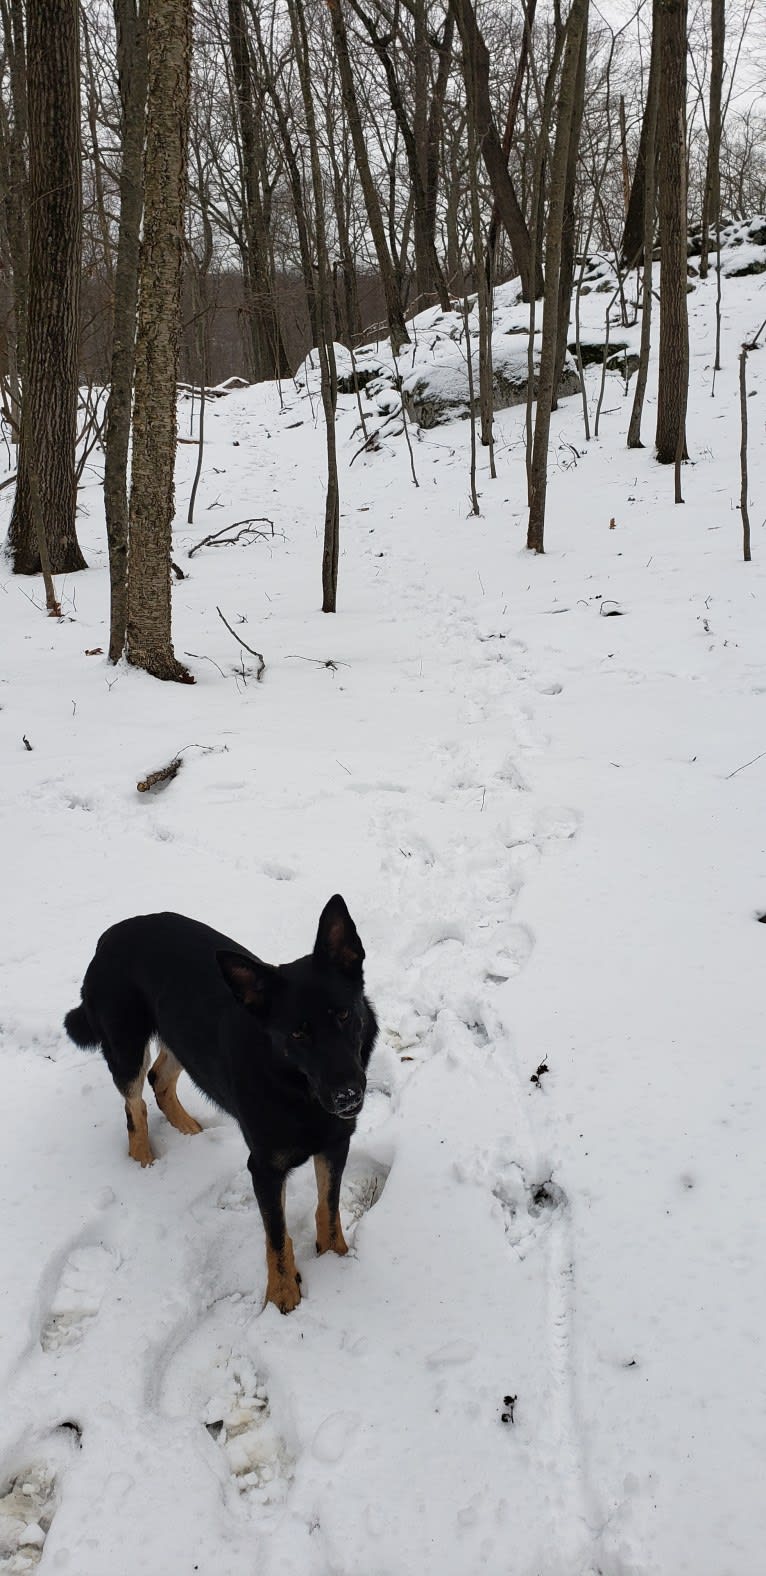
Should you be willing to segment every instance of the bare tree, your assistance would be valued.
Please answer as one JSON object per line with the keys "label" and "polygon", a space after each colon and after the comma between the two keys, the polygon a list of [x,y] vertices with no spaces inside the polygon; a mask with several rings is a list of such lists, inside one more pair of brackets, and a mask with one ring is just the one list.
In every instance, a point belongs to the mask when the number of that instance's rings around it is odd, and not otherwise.
{"label": "bare tree", "polygon": [[543,280],[539,258],[533,267],[531,241],[526,221],[520,207],[508,168],[508,159],[498,134],[492,110],[489,86],[489,56],[486,44],[478,26],[471,0],[449,0],[461,37],[466,88],[484,161],[500,216],[507,231],[522,284],[524,300],[543,294]]}
{"label": "bare tree", "polygon": [[653,258],[656,204],[656,143],[659,83],[659,51],[660,33],[658,11],[658,0],[653,0],[652,52],[645,117],[643,192],[644,207],[642,247],[643,257],[642,308],[639,362],[627,440],[628,448],[642,447],[641,424],[648,374],[651,334],[653,282]]}
{"label": "bare tree", "polygon": [[722,96],[725,38],[725,0],[711,0],[711,54],[708,123],[708,151],[702,213],[702,233],[700,267],[700,277],[707,278],[708,269],[709,238],[711,223],[718,229],[720,225],[720,156],[722,117]]}
{"label": "bare tree", "polygon": [[105,444],[104,492],[110,575],[110,661],[118,661],[124,650],[127,622],[128,515],[128,460],[134,368],[140,234],[143,205],[143,155],[147,81],[146,0],[114,0],[119,91],[121,112],[120,216],[114,287],[111,369]]}
{"label": "bare tree", "polygon": [[336,612],[339,551],[339,488],[335,431],[335,416],[337,401],[337,377],[335,361],[330,275],[324,212],[324,196],[319,144],[311,85],[308,38],[302,0],[288,0],[293,42],[296,54],[309,146],[315,212],[316,284],[314,292],[321,391],[326,430],[328,468],[322,566],[323,612]]}
{"label": "bare tree", "polygon": [[[412,0],[403,13],[412,18],[412,32],[406,39],[401,26],[392,28],[387,8],[374,0],[369,10],[358,0],[350,0],[351,7],[365,28],[374,51],[383,68],[392,109],[405,151],[411,187],[417,299],[420,308],[437,298],[444,310],[449,310],[450,300],[435,243],[439,177],[438,157],[443,114],[452,56],[454,21],[451,11],[444,19],[440,33],[429,36],[426,13],[426,0]],[[413,81],[412,101],[409,105],[397,71],[397,61],[403,56],[409,60]],[[435,73],[431,69],[431,52],[436,54],[437,63]]]}
{"label": "bare tree", "polygon": [[544,533],[550,417],[554,398],[561,282],[562,235],[572,137],[581,117],[577,104],[578,85],[581,80],[581,56],[588,25],[588,0],[573,0],[566,25],[566,39],[559,91],[556,132],[550,178],[550,190],[546,242],[544,310],[534,438],[530,474],[530,504],[527,547],[538,553],[544,552]]}
{"label": "bare tree", "polygon": [[689,349],[687,291],[686,133],[687,0],[657,0],[660,70],[657,133],[659,152],[659,221],[661,262],[659,368],[656,443],[657,460],[676,465],[687,456],[685,431],[689,372]]}
{"label": "bare tree", "polygon": [[187,169],[191,35],[191,0],[147,0],[148,83],[144,164],[144,218],[139,270],[139,293],[129,530],[127,660],[159,679],[193,682],[190,672],[174,657],[171,634],[171,538],[174,509],[174,471],[177,429],[177,377]]}
{"label": "bare tree", "polygon": [[242,0],[228,0],[229,40],[236,92],[235,100],[241,150],[242,215],[244,235],[243,262],[253,345],[253,359],[256,382],[289,374],[290,369],[283,343],[276,302],[269,234],[272,190],[268,169],[260,97]]}
{"label": "bare tree", "polygon": [[363,193],[367,218],[384,289],[389,330],[394,354],[398,354],[403,345],[409,343],[400,294],[385,231],[377,189],[373,178],[352,70],[347,31],[342,0],[327,0],[329,9],[338,62],[343,103],[348,119],[357,169]]}
{"label": "bare tree", "polygon": [[77,539],[75,455],[77,406],[81,229],[82,225],[78,9],[69,0],[27,0],[27,100],[29,127],[29,278],[24,357],[24,382],[17,485],[8,539],[14,573],[35,574],[42,568],[40,542],[44,532],[52,574],[70,572],[86,567]]}

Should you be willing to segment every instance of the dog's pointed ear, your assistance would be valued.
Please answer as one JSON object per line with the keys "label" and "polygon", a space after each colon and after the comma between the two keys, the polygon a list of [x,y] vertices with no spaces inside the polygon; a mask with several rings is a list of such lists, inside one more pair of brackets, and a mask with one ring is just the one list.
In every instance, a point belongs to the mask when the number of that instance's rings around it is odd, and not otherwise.
{"label": "dog's pointed ear", "polygon": [[353,921],[342,897],[337,893],[327,903],[320,917],[314,952],[314,959],[332,965],[349,977],[361,977],[365,952]]}
{"label": "dog's pointed ear", "polygon": [[248,1009],[256,1013],[265,1011],[271,999],[278,973],[275,968],[254,958],[233,951],[218,951],[216,955],[220,970],[235,999]]}

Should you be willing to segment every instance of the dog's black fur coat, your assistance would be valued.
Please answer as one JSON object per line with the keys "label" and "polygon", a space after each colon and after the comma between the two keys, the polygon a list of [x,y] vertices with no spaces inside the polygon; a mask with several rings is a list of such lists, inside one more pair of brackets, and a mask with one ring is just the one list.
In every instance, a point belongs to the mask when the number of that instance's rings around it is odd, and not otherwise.
{"label": "dog's black fur coat", "polygon": [[181,1131],[198,1131],[198,1125],[176,1101],[175,1082],[182,1067],[203,1093],[237,1120],[249,1150],[248,1164],[267,1236],[268,1298],[287,1313],[300,1300],[299,1280],[284,1220],[284,1181],[289,1171],[314,1156],[318,1181],[317,1250],[346,1252],[338,1212],[340,1181],[366,1085],[366,1070],[377,1033],[377,1020],[363,989],[364,950],[342,897],[335,895],[323,910],[312,955],[273,967],[205,925],[173,913],[139,916],[115,925],[102,935],[82,986],[82,1005],[68,1013],[64,1025],[76,1045],[101,1047],[117,1087],[125,1098],[131,1155],[145,1165],[152,1162],[142,1091],[149,1041],[156,1035],[161,1049],[149,1077],[162,1110]]}

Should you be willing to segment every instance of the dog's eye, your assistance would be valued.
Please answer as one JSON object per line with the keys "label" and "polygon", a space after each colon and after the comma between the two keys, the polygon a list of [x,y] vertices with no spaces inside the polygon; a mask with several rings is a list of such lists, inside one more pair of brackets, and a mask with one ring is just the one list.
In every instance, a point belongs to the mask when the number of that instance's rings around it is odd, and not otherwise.
{"label": "dog's eye", "polygon": [[346,1009],[337,1013],[337,1018],[340,1023],[345,1023],[349,1018],[350,1014],[348,1009]]}
{"label": "dog's eye", "polygon": [[308,1032],[304,1029],[298,1029],[291,1032],[290,1039],[293,1041],[305,1041],[308,1037]]}

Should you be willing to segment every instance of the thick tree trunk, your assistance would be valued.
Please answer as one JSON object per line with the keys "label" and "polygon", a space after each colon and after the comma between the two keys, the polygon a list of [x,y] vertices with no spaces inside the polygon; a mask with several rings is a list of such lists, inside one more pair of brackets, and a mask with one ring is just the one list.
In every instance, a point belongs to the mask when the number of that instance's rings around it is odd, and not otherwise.
{"label": "thick tree trunk", "polygon": [[[81,241],[82,225],[78,10],[69,0],[29,0],[27,11],[27,94],[29,125],[29,285],[24,385],[17,485],[8,541],[15,573],[36,574],[42,569],[37,530],[44,530],[52,573],[68,573],[86,567],[77,539],[75,458],[77,409]],[[35,487],[39,488],[39,517],[35,504]]]}
{"label": "thick tree trunk", "polygon": [[122,159],[120,173],[120,217],[114,292],[111,371],[105,442],[104,495],[110,571],[110,660],[115,663],[122,655],[125,643],[127,618],[128,518],[128,462],[135,353],[135,336],[141,220],[143,209],[143,153],[147,82],[146,27],[146,0],[114,0],[118,74],[121,108]]}
{"label": "thick tree trunk", "polygon": [[687,458],[685,430],[689,373],[689,348],[687,292],[686,127],[687,0],[657,0],[660,29],[660,81],[657,134],[659,153],[659,219],[661,264],[659,366],[656,442],[657,459],[662,463],[675,463],[678,457]]}
{"label": "thick tree trunk", "polygon": [[160,679],[192,682],[190,674],[174,657],[171,636],[171,537],[174,508],[174,471],[177,421],[176,398],[187,164],[192,0],[147,0],[147,45],[149,66],[144,167],[145,210],[139,273],[139,293],[129,534],[127,644],[128,661]]}
{"label": "thick tree trunk", "polygon": [[398,354],[403,345],[410,342],[392,260],[387,243],[379,199],[369,161],[366,136],[362,124],[352,71],[343,5],[343,0],[328,0],[339,69],[342,96],[351,135],[357,171],[362,189],[367,217],[383,285],[389,329],[394,354]]}
{"label": "thick tree trunk", "polygon": [[588,0],[573,0],[567,23],[567,33],[559,92],[556,132],[551,168],[548,216],[546,235],[545,284],[542,339],[533,448],[530,475],[530,506],[527,547],[538,553],[544,552],[544,531],[550,422],[555,385],[563,222],[566,197],[567,171],[571,154],[571,142],[576,121],[576,104],[581,55],[588,24]]}
{"label": "thick tree trunk", "polygon": [[725,37],[725,0],[711,0],[711,43],[710,88],[708,122],[708,153],[702,215],[702,244],[700,264],[700,277],[706,278],[708,271],[709,239],[711,225],[716,225],[720,212],[720,149],[722,125],[721,109]]}
{"label": "thick tree trunk", "polygon": [[10,77],[10,105],[0,105],[6,155],[7,183],[3,192],[3,202],[12,276],[7,282],[12,300],[12,311],[8,314],[7,325],[9,343],[11,415],[15,425],[11,440],[18,445],[20,434],[21,406],[20,390],[26,375],[26,334],[28,295],[28,216],[29,202],[26,154],[28,130],[26,52],[23,19],[23,0],[11,0],[10,6],[2,6],[3,43]]}

